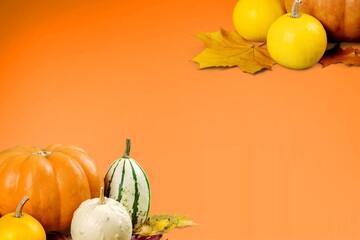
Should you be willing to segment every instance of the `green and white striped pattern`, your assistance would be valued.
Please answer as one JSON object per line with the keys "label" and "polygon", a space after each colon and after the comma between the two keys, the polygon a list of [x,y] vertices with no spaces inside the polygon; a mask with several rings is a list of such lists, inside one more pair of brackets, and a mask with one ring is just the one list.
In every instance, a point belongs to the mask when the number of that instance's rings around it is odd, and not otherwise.
{"label": "green and white striped pattern", "polygon": [[129,157],[131,141],[127,138],[126,143],[126,149],[123,157],[114,161],[111,165],[105,177],[105,196],[116,200],[123,204],[128,211],[132,220],[133,228],[144,222],[148,216],[150,205],[150,187],[148,179],[145,173],[139,164],[133,159]]}

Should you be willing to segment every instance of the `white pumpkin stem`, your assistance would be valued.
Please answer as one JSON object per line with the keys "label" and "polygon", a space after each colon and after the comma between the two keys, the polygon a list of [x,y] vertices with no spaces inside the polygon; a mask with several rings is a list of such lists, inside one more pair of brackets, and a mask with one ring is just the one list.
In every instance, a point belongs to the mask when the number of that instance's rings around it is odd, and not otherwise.
{"label": "white pumpkin stem", "polygon": [[101,187],[100,190],[99,204],[105,204],[106,200],[105,202],[104,190],[104,187]]}
{"label": "white pumpkin stem", "polygon": [[301,16],[300,11],[300,5],[302,1],[303,0],[294,0],[294,3],[293,3],[290,15],[290,17],[295,18],[299,18]]}
{"label": "white pumpkin stem", "polygon": [[130,139],[126,139],[126,144],[125,151],[123,157],[124,158],[130,158],[129,155],[130,155],[131,141]]}
{"label": "white pumpkin stem", "polygon": [[18,205],[15,212],[14,217],[17,218],[22,218],[22,210],[25,203],[30,199],[29,196],[25,195]]}

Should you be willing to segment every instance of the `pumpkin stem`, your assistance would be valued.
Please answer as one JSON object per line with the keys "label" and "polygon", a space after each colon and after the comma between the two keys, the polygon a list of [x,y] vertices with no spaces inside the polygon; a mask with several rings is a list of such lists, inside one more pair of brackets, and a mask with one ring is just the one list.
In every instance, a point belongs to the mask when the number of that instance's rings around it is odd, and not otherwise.
{"label": "pumpkin stem", "polygon": [[126,146],[125,151],[123,157],[124,158],[131,158],[129,157],[130,153],[131,141],[130,139],[126,139]]}
{"label": "pumpkin stem", "polygon": [[101,187],[100,190],[99,204],[105,204],[104,189],[104,187]]}
{"label": "pumpkin stem", "polygon": [[299,18],[301,16],[300,11],[300,5],[302,1],[303,0],[294,0],[294,2],[292,6],[290,17],[295,18]]}
{"label": "pumpkin stem", "polygon": [[14,215],[15,218],[21,218],[22,216],[22,210],[25,203],[30,199],[29,196],[25,195],[20,202],[17,207]]}
{"label": "pumpkin stem", "polygon": [[40,155],[45,157],[51,154],[51,152],[49,151],[39,151],[32,153],[35,155]]}

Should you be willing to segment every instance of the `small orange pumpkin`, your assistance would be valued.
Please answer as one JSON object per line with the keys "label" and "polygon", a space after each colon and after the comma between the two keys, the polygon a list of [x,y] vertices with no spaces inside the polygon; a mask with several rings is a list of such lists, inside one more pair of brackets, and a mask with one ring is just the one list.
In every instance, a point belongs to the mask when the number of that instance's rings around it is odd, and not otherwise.
{"label": "small orange pumpkin", "polygon": [[27,194],[32,200],[24,207],[24,211],[36,218],[42,225],[46,232],[55,231],[65,231],[69,229],[74,211],[78,208],[81,203],[86,200],[99,195],[99,190],[103,183],[103,178],[99,170],[93,161],[83,149],[75,146],[54,144],[44,149],[38,147],[28,146],[17,146],[0,152],[0,215],[4,215],[14,210],[17,204],[13,199],[18,199]]}
{"label": "small orange pumpkin", "polygon": [[[356,42],[360,41],[360,0],[329,0],[325,1],[311,0],[303,0],[300,8],[300,12],[306,13],[311,15],[319,20],[323,25],[327,33],[329,41],[342,42]],[[283,0],[287,12],[290,12],[294,0]]]}

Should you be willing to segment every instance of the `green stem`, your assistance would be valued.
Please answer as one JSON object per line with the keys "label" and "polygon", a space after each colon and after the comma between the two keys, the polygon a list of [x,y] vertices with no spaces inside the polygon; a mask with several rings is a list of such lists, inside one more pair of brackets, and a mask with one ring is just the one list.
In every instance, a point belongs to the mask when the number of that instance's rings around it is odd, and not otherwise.
{"label": "green stem", "polygon": [[126,139],[126,144],[125,151],[123,157],[124,158],[131,158],[129,157],[130,153],[131,141],[130,139]]}
{"label": "green stem", "polygon": [[301,16],[300,11],[300,5],[302,1],[303,0],[294,0],[294,3],[293,3],[290,15],[290,17],[295,18],[299,18]]}
{"label": "green stem", "polygon": [[22,216],[22,210],[24,205],[30,198],[26,195],[25,195],[18,205],[15,212],[14,217],[17,218],[21,218]]}

